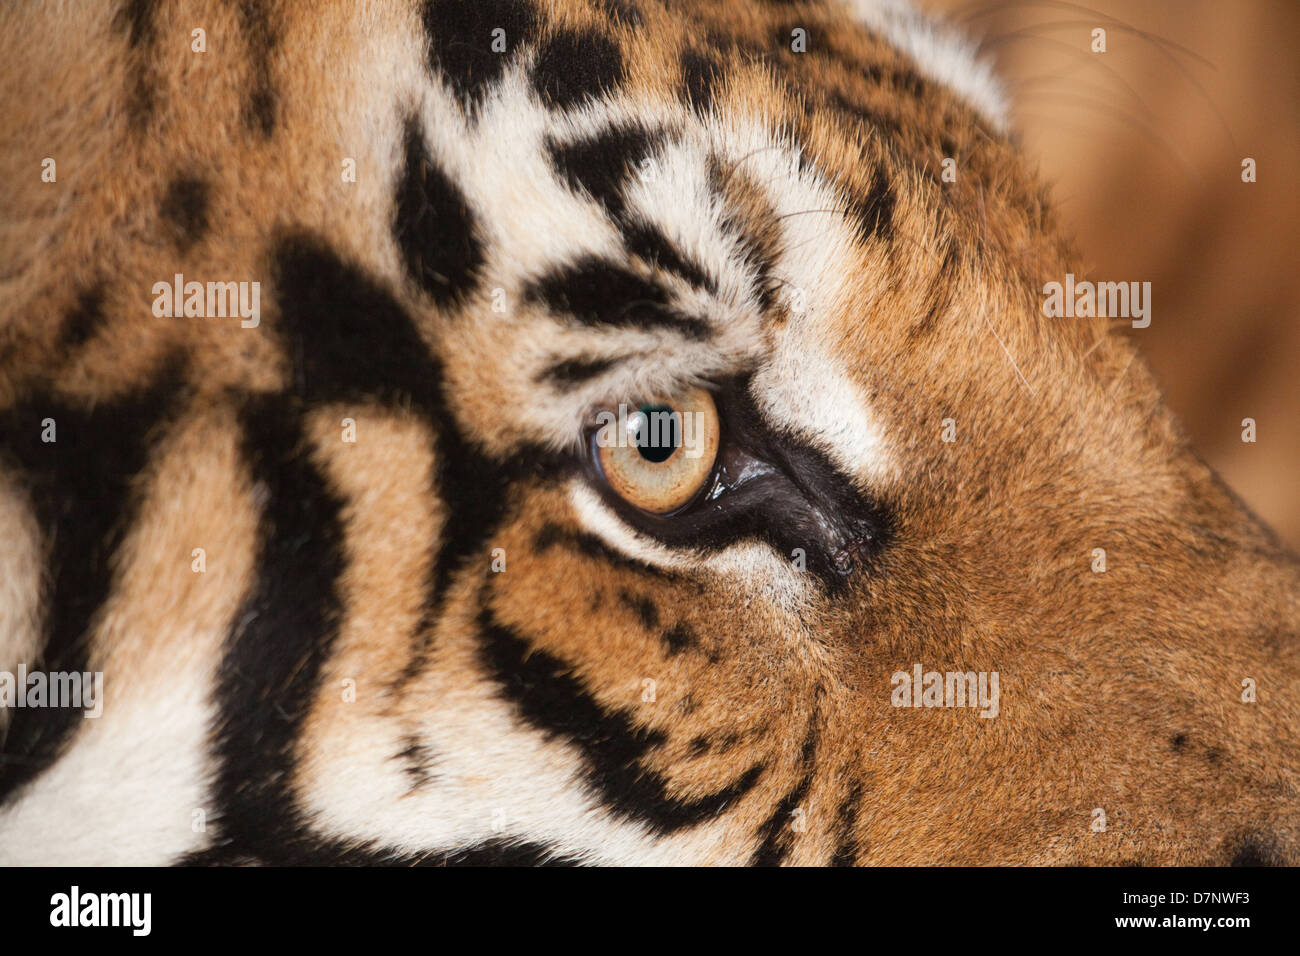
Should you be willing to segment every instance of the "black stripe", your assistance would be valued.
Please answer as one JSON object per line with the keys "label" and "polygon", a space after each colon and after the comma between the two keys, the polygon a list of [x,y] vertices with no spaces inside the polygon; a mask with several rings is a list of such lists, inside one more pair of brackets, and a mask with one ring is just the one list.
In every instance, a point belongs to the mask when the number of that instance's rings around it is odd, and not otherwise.
{"label": "black stripe", "polygon": [[[86,672],[89,658],[88,640],[112,586],[114,558],[140,507],[131,482],[147,463],[159,429],[176,404],[183,383],[183,366],[175,359],[164,366],[149,386],[119,399],[95,402],[90,408],[69,404],[51,394],[36,395],[0,416],[0,457],[27,487],[46,550],[43,641],[38,659],[43,672]],[[0,765],[0,802],[51,764],[83,721],[81,710],[67,707],[13,709]],[[54,420],[55,442],[42,442],[43,420]],[[111,706],[112,676],[108,676],[106,692]]]}
{"label": "black stripe", "polygon": [[665,131],[632,121],[611,125],[594,134],[564,143],[548,138],[547,151],[551,164],[561,178],[575,191],[584,191],[601,203],[612,217],[624,213],[623,189],[640,164],[657,150],[665,140]]}
{"label": "black stripe", "polygon": [[549,365],[536,377],[535,381],[570,387],[582,384],[603,374],[619,363],[620,360],[612,358],[592,358],[580,357],[555,361]]}
{"label": "black stripe", "polygon": [[153,53],[157,38],[156,0],[127,0],[119,9],[114,21],[115,27],[126,33],[128,49],[128,67],[126,73],[130,87],[127,93],[126,113],[129,124],[136,130],[142,130],[148,123],[154,111],[155,103]]}
{"label": "black stripe", "polygon": [[556,313],[568,314],[587,326],[607,326],[643,329],[667,329],[696,340],[708,339],[711,330],[704,320],[684,314],[669,306],[667,293],[662,287],[619,265],[598,257],[586,255],[569,265],[560,267],[529,283],[525,290],[527,301],[543,304]]}
{"label": "black stripe", "polygon": [[781,284],[775,273],[775,253],[751,231],[736,223],[736,230],[733,234],[742,248],[745,260],[751,271],[753,277],[752,284],[760,311],[765,314],[771,312],[776,304]]}
{"label": "black stripe", "polygon": [[435,756],[429,747],[418,736],[411,734],[403,738],[404,748],[392,758],[403,763],[403,772],[412,780],[408,793],[424,788],[433,781],[434,775],[431,768]]}
{"label": "black stripe", "polygon": [[[745,221],[737,210],[730,211],[721,222],[723,231],[738,243],[752,278],[752,285],[761,310],[767,314],[775,304],[780,284],[775,276],[776,243],[770,236],[777,234],[776,221],[772,210],[768,208],[766,212],[768,231],[767,236],[759,231],[760,224]],[[728,209],[727,186],[729,177],[736,174],[736,169],[725,167],[718,157],[711,156],[708,169],[709,187],[720,208]]]}
{"label": "black stripe", "polygon": [[392,231],[410,274],[439,307],[447,308],[460,304],[477,286],[484,261],[484,254],[475,216],[464,194],[430,155],[418,121],[413,116],[406,123],[403,168],[395,196],[395,214]]}
{"label": "black stripe", "polygon": [[723,74],[717,60],[709,54],[689,49],[682,54],[681,61],[682,78],[681,83],[681,96],[697,113],[703,114],[708,112],[713,104],[714,90]]}
{"label": "black stripe", "polygon": [[871,184],[865,195],[855,196],[849,211],[858,219],[864,238],[875,238],[888,239],[892,233],[895,197],[887,176],[878,167],[873,173]]}
{"label": "black stripe", "polygon": [[251,84],[244,110],[245,123],[264,138],[270,138],[276,126],[277,94],[272,82],[273,55],[279,42],[279,25],[274,21],[264,0],[240,0],[237,10],[241,29],[247,43]]}
{"label": "black stripe", "polygon": [[426,640],[457,570],[491,538],[504,514],[504,493],[511,479],[524,473],[537,474],[560,467],[559,458],[538,449],[521,446],[515,459],[504,463],[490,460],[462,434],[446,398],[442,363],[423,340],[408,313],[379,284],[313,236],[295,235],[280,240],[274,253],[282,335],[295,367],[296,393],[312,402],[375,401],[402,408],[411,407],[428,421],[434,434],[435,489],[445,503],[447,517],[438,541],[424,618],[418,628],[404,680],[419,672],[428,650]]}
{"label": "black stripe", "polygon": [[304,825],[291,791],[298,738],[318,691],[319,675],[337,637],[342,605],[337,583],[345,568],[342,502],[309,458],[300,411],[276,395],[249,399],[241,410],[242,453],[252,481],[266,496],[251,592],[233,619],[237,622],[227,639],[216,677],[214,750],[220,762],[214,792],[218,808],[216,845],[256,856],[292,860]]}
{"label": "black stripe", "polygon": [[523,719],[550,738],[559,738],[579,748],[587,762],[587,782],[613,813],[665,835],[715,818],[751,790],[763,771],[762,765],[754,765],[735,782],[717,792],[687,802],[668,795],[666,781],[658,772],[645,768],[643,759],[667,740],[662,732],[639,727],[627,710],[609,710],[600,705],[565,662],[536,647],[495,619],[486,608],[480,615],[480,661],[503,698],[514,705]]}
{"label": "black stripe", "polygon": [[477,867],[499,867],[576,866],[582,865],[582,861],[557,848],[531,842],[516,842],[505,839],[497,839],[461,849],[439,853],[421,860],[422,865]]}
{"label": "black stripe", "polygon": [[696,288],[716,295],[717,283],[702,266],[672,244],[658,227],[634,217],[619,223],[624,242],[629,251],[638,256],[648,264],[675,274]]}
{"label": "black stripe", "polygon": [[534,65],[533,85],[541,100],[551,107],[563,109],[578,105],[590,98],[599,98],[615,91],[622,85],[625,75],[622,54],[614,40],[594,30],[559,29],[540,46]]}
{"label": "black stripe", "polygon": [[750,862],[752,866],[779,866],[787,857],[791,848],[791,816],[807,797],[815,771],[815,762],[817,742],[817,716],[814,712],[801,752],[799,763],[802,773],[801,779],[781,800],[760,829],[762,839]]}
{"label": "black stripe", "polygon": [[220,843],[190,862],[229,862],[250,857],[282,863],[371,862],[389,855],[381,849],[357,850],[319,841],[308,833],[284,783],[293,773],[293,746],[314,695],[320,668],[335,639],[341,607],[336,582],[344,567],[341,503],[303,449],[302,415],[318,402],[377,402],[414,411],[429,420],[435,444],[435,488],[445,499],[449,517],[437,544],[424,619],[414,635],[409,673],[418,673],[427,652],[425,642],[456,568],[495,529],[510,469],[485,460],[460,435],[443,395],[443,371],[408,315],[382,286],[314,236],[294,234],[278,239],[272,253],[279,311],[274,326],[293,362],[293,393],[250,400],[244,412],[245,451],[254,479],[269,490],[254,592],[238,619],[244,623],[230,638],[219,678],[218,709],[226,718],[217,734]]}
{"label": "black stripe", "polygon": [[558,175],[575,191],[585,192],[598,202],[618,227],[628,250],[648,263],[676,274],[695,287],[715,293],[716,284],[703,267],[673,245],[658,227],[637,216],[629,214],[626,206],[625,189],[642,164],[664,143],[666,136],[664,130],[632,121],[612,125],[595,134],[564,143],[552,139],[546,144],[549,158]]}
{"label": "black stripe", "polygon": [[945,243],[943,258],[933,280],[929,281],[930,292],[927,297],[927,306],[923,315],[908,328],[906,335],[909,340],[933,333],[938,319],[951,305],[960,288],[958,275],[961,263],[961,250],[956,242],[950,240]]}
{"label": "black stripe", "polygon": [[[901,129],[897,120],[882,116],[853,103],[838,90],[813,83],[802,59],[804,55],[840,57],[837,52],[809,54],[794,54],[788,49],[789,29],[783,29],[778,35],[779,53],[775,56],[762,46],[715,34],[710,35],[720,49],[738,50],[770,68],[778,80],[784,83],[813,109],[829,110],[848,120],[870,124],[890,136],[901,136]],[[895,203],[893,192],[882,171],[877,170],[866,194],[856,196],[850,210],[858,220],[866,237],[888,238],[892,228],[892,215]],[[920,77],[905,69],[886,71],[882,68],[854,64],[849,69],[864,70],[877,81],[886,79],[904,91],[918,96],[927,89]],[[905,152],[891,152],[891,160],[909,165],[921,175],[934,178],[916,157]],[[799,145],[801,157],[812,157],[807,145],[808,137],[792,126],[788,131],[792,140]],[[804,120],[794,124],[806,129],[808,123]]]}
{"label": "black stripe", "polygon": [[410,316],[385,289],[358,267],[342,259],[329,245],[312,235],[296,233],[278,238],[271,252],[279,313],[277,330],[294,365],[294,391],[308,402],[377,402],[395,406],[412,404],[435,420],[442,418],[441,370]]}
{"label": "black stripe", "polygon": [[178,865],[199,866],[330,866],[385,867],[490,867],[584,866],[581,859],[556,846],[514,838],[499,838],[458,848],[417,854],[371,845],[359,846],[334,840],[303,838],[292,853],[272,851],[265,854],[245,853],[237,847],[221,847],[186,856],[177,861]]}
{"label": "black stripe", "polygon": [[538,554],[543,554],[556,545],[565,545],[585,556],[609,566],[663,580],[677,580],[677,574],[629,556],[611,547],[598,537],[586,531],[577,531],[549,521],[540,528],[534,539],[534,546]]}
{"label": "black stripe", "polygon": [[126,0],[119,10],[116,19],[116,25],[127,32],[128,45],[133,49],[139,49],[151,45],[156,35],[156,0]]}
{"label": "black stripe", "polygon": [[[422,15],[423,26],[429,42],[429,69],[435,76],[447,80],[458,99],[472,110],[477,106],[526,44],[535,37],[538,21],[533,5],[521,0],[431,0],[424,4]],[[492,50],[494,30],[504,30],[504,52]]]}
{"label": "black stripe", "polygon": [[862,794],[862,786],[860,782],[855,782],[839,807],[838,816],[839,836],[837,846],[831,861],[831,866],[842,867],[856,865],[861,849],[856,833],[858,812]]}

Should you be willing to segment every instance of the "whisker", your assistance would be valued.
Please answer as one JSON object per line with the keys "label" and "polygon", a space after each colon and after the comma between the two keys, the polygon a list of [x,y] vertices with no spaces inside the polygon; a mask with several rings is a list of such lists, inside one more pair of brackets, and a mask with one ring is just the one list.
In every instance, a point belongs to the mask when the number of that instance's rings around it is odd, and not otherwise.
{"label": "whisker", "polygon": [[[1099,23],[1107,28],[1142,39],[1172,63],[1182,76],[1196,91],[1215,117],[1233,152],[1239,152],[1232,131],[1225,118],[1201,82],[1194,76],[1186,63],[1177,54],[1190,58],[1210,70],[1217,71],[1217,66],[1212,61],[1183,45],[1154,33],[1140,29],[1112,15],[1066,0],[1009,0],[1005,3],[986,5],[979,3],[974,11],[965,16],[966,22],[988,14],[1014,10],[1022,12],[1037,8],[1057,9],[1088,14],[1095,21],[1063,21],[1030,27],[1018,32],[1031,36],[1033,28],[1050,29],[1063,25],[1095,26]],[[1001,44],[999,39],[985,39],[978,47],[982,52]]]}
{"label": "whisker", "polygon": [[[1206,186],[1206,181],[1181,151],[1165,137],[1149,126],[1134,118],[1124,110],[1114,106],[1096,102],[1085,97],[1062,93],[1052,93],[1057,97],[1074,101],[1078,107],[1089,109],[1113,119],[1118,119],[1146,135],[1170,155],[1190,178],[1201,187]],[[1060,114],[1037,114],[1019,108],[1016,115],[1025,116],[1038,115],[1045,119],[1050,119],[1054,122],[1060,123]]]}
{"label": "whisker", "polygon": [[1108,28],[1114,28],[1146,40],[1154,46],[1171,49],[1195,60],[1211,69],[1217,69],[1213,62],[1185,46],[1167,38],[1136,27],[1119,18],[1100,10],[1064,0],[1006,0],[1000,3],[985,3],[981,0],[968,5],[975,11],[963,16],[953,16],[954,22],[967,22],[989,14],[1006,12],[1013,9],[1022,12],[1035,8],[1059,9],[1087,14],[1094,19],[1081,22],[1087,26],[1097,26],[1099,20]]}

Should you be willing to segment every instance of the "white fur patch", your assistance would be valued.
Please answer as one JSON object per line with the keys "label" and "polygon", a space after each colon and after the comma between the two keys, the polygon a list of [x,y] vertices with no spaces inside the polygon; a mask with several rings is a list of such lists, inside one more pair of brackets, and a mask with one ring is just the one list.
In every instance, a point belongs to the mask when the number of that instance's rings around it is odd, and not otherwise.
{"label": "white fur patch", "polygon": [[[19,665],[30,666],[38,651],[40,642],[42,546],[42,538],[34,516],[28,506],[27,497],[5,473],[0,472],[0,671],[16,673]],[[0,740],[9,719],[10,710],[0,707]]]}
{"label": "white fur patch", "polygon": [[[315,769],[300,797],[315,832],[347,840],[368,841],[404,854],[444,853],[490,841],[540,843],[590,863],[609,865],[662,865],[700,863],[737,863],[745,841],[735,841],[728,820],[713,821],[667,837],[656,837],[646,827],[616,817],[590,792],[583,763],[573,745],[547,738],[519,720],[512,705],[501,699],[488,679],[463,680],[473,654],[472,638],[442,642],[435,665],[408,691],[423,701],[418,740],[428,755],[430,778],[416,788],[394,755],[406,745],[393,721],[380,715],[348,740],[346,751],[314,754]],[[635,680],[628,683],[629,706],[639,699]],[[456,621],[451,627],[472,635],[474,625]]]}
{"label": "white fur patch", "polygon": [[976,57],[972,44],[954,28],[927,18],[918,11],[909,0],[844,0],[856,18],[914,59],[926,75],[961,95],[979,110],[1002,132],[1007,127],[1007,102],[1002,86],[991,67]]}
{"label": "white fur patch", "polygon": [[[171,864],[179,855],[206,846],[207,833],[195,830],[193,811],[204,809],[210,769],[205,751],[211,713],[206,676],[199,670],[188,675],[173,672],[166,681],[151,682],[155,693],[125,701],[114,700],[112,674],[105,675],[103,716],[82,719],[68,751],[18,795],[17,801],[0,813],[0,866],[155,866]],[[175,635],[176,642],[185,642],[187,635]]]}

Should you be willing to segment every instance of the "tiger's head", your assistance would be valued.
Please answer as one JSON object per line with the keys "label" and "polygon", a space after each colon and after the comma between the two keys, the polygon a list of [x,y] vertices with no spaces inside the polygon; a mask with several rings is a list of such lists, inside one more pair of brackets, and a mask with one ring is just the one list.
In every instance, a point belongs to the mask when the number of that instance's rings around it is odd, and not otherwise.
{"label": "tiger's head", "polygon": [[[59,163],[59,184],[23,186],[0,342],[12,594],[1,665],[42,661],[104,672],[107,707],[93,723],[13,712],[5,751],[31,758],[6,770],[0,828],[17,858],[37,838],[109,860],[757,863],[1211,863],[1297,860],[1298,565],[1188,448],[1133,347],[1103,318],[1048,317],[1043,287],[1086,272],[1007,129],[998,84],[959,40],[896,3],[440,1],[308,14],[268,4],[192,12],[132,3],[77,32],[36,23],[57,48],[6,59],[9,77],[61,76],[71,111],[50,113],[50,92],[5,105]],[[260,315],[213,316],[209,283],[257,281]],[[38,439],[46,417],[59,423],[58,452]]]}

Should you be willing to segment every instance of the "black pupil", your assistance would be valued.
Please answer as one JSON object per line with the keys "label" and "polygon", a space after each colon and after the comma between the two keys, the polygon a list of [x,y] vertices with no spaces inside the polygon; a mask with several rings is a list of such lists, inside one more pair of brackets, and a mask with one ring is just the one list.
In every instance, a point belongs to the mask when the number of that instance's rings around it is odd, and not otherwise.
{"label": "black pupil", "polygon": [[656,464],[664,462],[673,455],[681,443],[679,416],[667,405],[642,406],[633,436],[633,444],[645,460]]}

